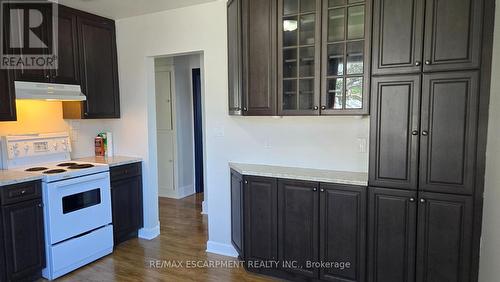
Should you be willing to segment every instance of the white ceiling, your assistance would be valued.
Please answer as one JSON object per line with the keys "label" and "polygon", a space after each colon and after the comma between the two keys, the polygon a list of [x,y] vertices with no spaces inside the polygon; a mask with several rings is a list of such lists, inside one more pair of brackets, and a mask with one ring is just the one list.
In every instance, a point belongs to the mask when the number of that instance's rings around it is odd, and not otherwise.
{"label": "white ceiling", "polygon": [[77,9],[89,12],[95,14],[114,19],[119,19],[141,15],[167,10],[215,1],[217,0],[59,0],[58,3]]}

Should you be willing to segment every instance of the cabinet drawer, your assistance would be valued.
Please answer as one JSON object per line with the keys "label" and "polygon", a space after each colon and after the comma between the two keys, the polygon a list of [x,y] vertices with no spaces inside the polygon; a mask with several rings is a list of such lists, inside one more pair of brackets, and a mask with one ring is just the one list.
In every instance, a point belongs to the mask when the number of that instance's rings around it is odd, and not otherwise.
{"label": "cabinet drawer", "polygon": [[18,184],[13,185],[0,188],[1,200],[1,204],[4,205],[12,204],[28,200],[34,199],[41,198],[41,182],[36,181],[34,182],[30,182]]}
{"label": "cabinet drawer", "polygon": [[129,164],[110,168],[110,173],[111,181],[114,181],[131,177],[141,175],[142,169],[141,163],[132,163],[134,164]]}

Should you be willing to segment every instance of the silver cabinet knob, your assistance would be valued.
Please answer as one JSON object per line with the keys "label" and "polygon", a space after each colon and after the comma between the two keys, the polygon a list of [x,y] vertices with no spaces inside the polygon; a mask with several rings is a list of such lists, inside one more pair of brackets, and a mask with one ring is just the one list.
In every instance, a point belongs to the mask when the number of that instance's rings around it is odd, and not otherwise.
{"label": "silver cabinet knob", "polygon": [[431,65],[431,61],[430,60],[426,60],[425,63],[427,65]]}
{"label": "silver cabinet knob", "polygon": [[317,188],[313,188],[313,192],[316,192],[317,190]]}
{"label": "silver cabinet knob", "polygon": [[415,64],[415,66],[420,66],[421,64],[421,62],[420,61],[416,61]]}
{"label": "silver cabinet knob", "polygon": [[321,188],[323,189],[320,189],[320,192],[325,192],[325,189]]}
{"label": "silver cabinet knob", "polygon": [[415,198],[414,199],[413,197],[408,200],[413,203],[414,202],[416,201]]}
{"label": "silver cabinet knob", "polygon": [[315,105],[314,110],[318,110],[319,108],[320,107],[316,106]]}
{"label": "silver cabinet knob", "polygon": [[423,131],[422,134],[424,136],[428,136],[429,135],[428,131]]}
{"label": "silver cabinet knob", "polygon": [[422,203],[426,203],[426,201],[423,197],[422,199],[420,199],[421,204]]}
{"label": "silver cabinet knob", "polygon": [[327,107],[326,106],[322,106],[321,109],[322,110],[326,110]]}
{"label": "silver cabinet knob", "polygon": [[413,132],[412,130],[412,135],[415,136],[419,134],[419,131],[415,130]]}

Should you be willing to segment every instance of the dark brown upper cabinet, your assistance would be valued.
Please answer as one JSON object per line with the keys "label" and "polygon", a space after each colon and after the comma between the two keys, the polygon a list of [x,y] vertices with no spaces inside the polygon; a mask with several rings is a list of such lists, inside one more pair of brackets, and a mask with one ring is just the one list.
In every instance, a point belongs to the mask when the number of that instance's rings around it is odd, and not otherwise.
{"label": "dark brown upper cabinet", "polygon": [[474,69],[479,68],[481,48],[483,4],[483,0],[403,0],[399,1],[385,0],[374,0],[373,40],[373,75],[442,71],[453,70]]}
{"label": "dark brown upper cabinet", "polygon": [[277,43],[276,29],[277,23],[276,18],[277,0],[233,0],[228,2],[228,32],[229,86],[229,114],[234,115],[257,116],[271,116],[277,113],[276,77]]}
{"label": "dark brown upper cabinet", "polygon": [[[76,118],[98,119],[99,118],[120,118],[120,107],[117,57],[115,23],[111,20],[92,15],[84,15],[77,18],[81,81],[82,90],[88,100],[81,104],[81,111],[76,113]],[[66,118],[75,118],[75,113],[66,107],[64,114]]]}
{"label": "dark brown upper cabinet", "polygon": [[321,92],[321,115],[359,115],[368,114],[369,108],[370,54],[371,44],[370,40],[371,28],[371,1],[354,1],[323,1],[322,14],[322,29]]}
{"label": "dark brown upper cabinet", "polygon": [[426,5],[424,47],[424,71],[434,71],[453,70],[472,69],[479,68],[480,64],[483,12],[483,0],[427,0]]}
{"label": "dark brown upper cabinet", "polygon": [[315,182],[309,182],[290,180],[278,180],[278,257],[279,261],[295,261],[299,267],[284,267],[285,270],[291,272],[307,277],[314,278],[319,276],[319,269],[315,268],[307,267],[307,262],[313,262],[318,258],[319,252],[318,236],[319,224],[319,184]]}
{"label": "dark brown upper cabinet", "polygon": [[366,227],[366,187],[331,184],[320,184],[320,210],[319,261],[324,262],[350,262],[350,268],[321,268],[319,278],[323,281],[330,281],[334,282],[343,281],[365,281],[365,267]]}
{"label": "dark brown upper cabinet", "polygon": [[278,255],[277,236],[277,180],[273,178],[258,177],[244,176],[244,217],[245,259],[249,261],[267,261],[276,260]]}
{"label": "dark brown upper cabinet", "polygon": [[77,27],[77,15],[70,9],[64,6],[59,6],[58,13],[58,68],[52,71],[51,78],[52,82],[64,84],[80,84],[80,70],[78,46]]}
{"label": "dark brown upper cabinet", "polygon": [[472,197],[431,193],[419,193],[417,244],[417,258],[416,281],[472,281],[471,276],[472,230],[473,206]]}
{"label": "dark brown upper cabinet", "polygon": [[420,151],[420,189],[425,191],[462,194],[472,194],[474,189],[474,171],[476,151],[476,139],[478,112],[479,86],[478,72],[451,72],[448,73],[424,74],[423,79]]}
{"label": "dark brown upper cabinet", "polygon": [[11,71],[5,70],[0,70],[0,121],[16,121],[17,118],[16,111],[15,93],[13,79],[12,80],[13,74]]}
{"label": "dark brown upper cabinet", "polygon": [[278,0],[278,101],[279,106],[278,111],[279,115],[320,115],[320,91],[321,51],[321,13],[322,11],[321,0]]}
{"label": "dark brown upper cabinet", "polygon": [[417,219],[417,191],[412,191],[375,188],[369,188],[368,221],[368,282],[415,282],[416,241]]}
{"label": "dark brown upper cabinet", "polygon": [[242,0],[229,0],[227,4],[227,11],[228,55],[228,91],[229,115],[243,115],[243,102],[242,79],[242,37],[241,24],[242,26],[241,17],[242,19],[241,10]]}
{"label": "dark brown upper cabinet", "polygon": [[375,0],[373,10],[373,50],[372,71],[373,75],[394,74],[420,72],[423,64],[422,59],[424,16],[424,10],[425,0]]}
{"label": "dark brown upper cabinet", "polygon": [[371,133],[370,166],[369,174],[370,185],[374,186],[416,190],[418,186],[418,174],[420,111],[420,92],[421,82],[420,75],[413,75],[409,76],[398,76],[376,77],[372,79]]}

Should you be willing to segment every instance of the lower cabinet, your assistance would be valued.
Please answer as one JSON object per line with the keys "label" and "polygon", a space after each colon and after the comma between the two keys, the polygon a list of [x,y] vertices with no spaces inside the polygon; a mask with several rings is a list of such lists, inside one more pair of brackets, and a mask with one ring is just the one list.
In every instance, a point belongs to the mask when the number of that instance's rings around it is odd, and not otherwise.
{"label": "lower cabinet", "polygon": [[138,230],[143,227],[143,211],[142,182],[141,163],[127,165],[110,168],[111,180],[111,192],[114,242],[115,246],[130,239],[138,237]]}
{"label": "lower cabinet", "polygon": [[459,281],[463,282],[470,281],[470,270],[472,218],[473,214],[471,197],[445,194],[427,193],[379,188],[369,188],[369,223],[368,282],[388,282]]}
{"label": "lower cabinet", "polygon": [[41,196],[41,186],[40,182],[32,182],[4,187],[0,187],[2,196],[1,219],[2,221],[0,237],[1,241],[2,258],[0,260],[0,281],[34,281],[41,277],[41,272],[45,265],[45,250],[43,212],[43,208]]}
{"label": "lower cabinet", "polygon": [[[322,183],[239,175],[236,171],[231,171],[232,241],[241,258],[245,259],[247,268],[252,271],[292,280],[353,281],[365,281],[365,263],[366,187]],[[239,179],[243,181],[243,199],[239,198],[241,186]],[[236,243],[241,240],[245,243],[243,249]],[[243,212],[243,222],[241,227],[239,212]],[[243,230],[242,237],[238,230]]]}

